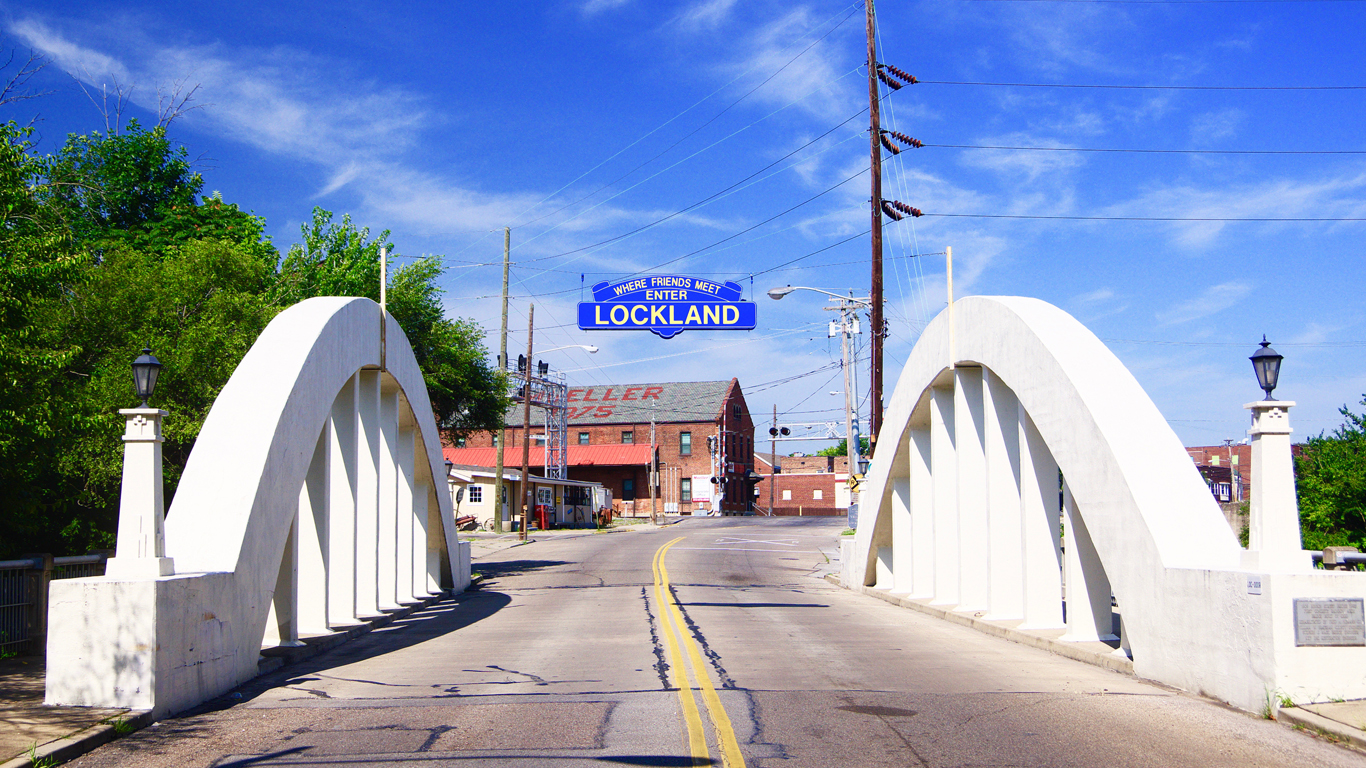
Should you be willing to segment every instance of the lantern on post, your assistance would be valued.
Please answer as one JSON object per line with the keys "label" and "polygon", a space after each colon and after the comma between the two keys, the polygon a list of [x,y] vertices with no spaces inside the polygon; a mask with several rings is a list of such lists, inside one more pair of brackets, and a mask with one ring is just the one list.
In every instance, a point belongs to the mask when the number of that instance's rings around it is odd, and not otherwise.
{"label": "lantern on post", "polygon": [[1284,357],[1270,347],[1265,335],[1259,349],[1249,358],[1253,364],[1259,385],[1265,391],[1265,399],[1269,401],[1273,399],[1272,392],[1277,386],[1280,367]]}
{"label": "lantern on post", "polygon": [[135,395],[142,400],[140,408],[148,408],[148,401],[152,397],[162,365],[151,353],[151,348],[143,347],[141,355],[132,362]]}

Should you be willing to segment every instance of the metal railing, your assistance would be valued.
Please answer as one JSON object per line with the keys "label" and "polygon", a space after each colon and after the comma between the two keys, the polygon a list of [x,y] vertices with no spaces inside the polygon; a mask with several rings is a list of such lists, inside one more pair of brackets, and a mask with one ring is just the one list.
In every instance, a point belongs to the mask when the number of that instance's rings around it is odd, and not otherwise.
{"label": "metal railing", "polygon": [[104,575],[108,552],[59,558],[44,554],[15,560],[0,561],[0,655],[43,653],[46,646],[48,587],[52,580]]}

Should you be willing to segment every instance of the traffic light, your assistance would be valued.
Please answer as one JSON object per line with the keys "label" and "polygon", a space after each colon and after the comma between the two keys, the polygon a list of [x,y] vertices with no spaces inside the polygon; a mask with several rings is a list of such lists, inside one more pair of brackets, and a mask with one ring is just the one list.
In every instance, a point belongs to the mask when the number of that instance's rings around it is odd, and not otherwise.
{"label": "traffic light", "polygon": [[520,373],[525,373],[527,364],[527,359],[525,355],[521,355],[519,354],[518,358],[517,371]]}
{"label": "traffic light", "polygon": [[547,375],[549,371],[549,364],[543,361],[537,361],[537,367],[538,375],[543,376]]}

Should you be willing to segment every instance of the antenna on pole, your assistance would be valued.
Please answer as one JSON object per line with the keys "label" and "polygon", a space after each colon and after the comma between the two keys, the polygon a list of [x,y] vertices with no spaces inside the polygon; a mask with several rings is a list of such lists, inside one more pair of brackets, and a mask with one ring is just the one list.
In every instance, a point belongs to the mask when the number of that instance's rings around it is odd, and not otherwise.
{"label": "antenna on pole", "polygon": [[387,342],[386,338],[387,332],[387,264],[388,246],[386,245],[380,248],[380,284],[379,289],[380,303],[380,360],[379,367],[381,371],[386,371]]}

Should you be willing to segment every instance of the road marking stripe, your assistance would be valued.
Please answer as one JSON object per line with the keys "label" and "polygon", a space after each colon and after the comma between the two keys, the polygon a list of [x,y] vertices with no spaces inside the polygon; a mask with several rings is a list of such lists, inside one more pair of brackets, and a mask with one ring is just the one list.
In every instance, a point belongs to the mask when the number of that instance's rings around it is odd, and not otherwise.
{"label": "road marking stripe", "polygon": [[[686,630],[686,623],[678,606],[672,601],[666,601],[667,609],[674,621],[691,662],[693,676],[702,687],[703,697],[721,748],[723,764],[727,768],[744,768],[745,762],[737,742],[730,719],[715,690],[696,642]],[[683,539],[679,538],[663,546],[659,551],[657,559],[659,572],[666,594],[669,582],[667,568],[664,561],[669,549]]]}
{"label": "road marking stripe", "polygon": [[813,551],[799,550],[783,550],[761,549],[726,547],[678,547],[677,549],[681,551],[685,551],[689,550],[694,551],[735,551],[758,552],[772,552],[788,554],[795,553],[824,554],[818,550]]}
{"label": "road marking stripe", "polygon": [[686,662],[678,646],[673,622],[667,607],[669,603],[666,597],[667,581],[661,580],[661,560],[665,549],[684,538],[679,537],[660,548],[655,554],[652,564],[656,602],[660,609],[661,617],[670,663],[687,727],[689,744],[694,766],[710,765],[708,748],[692,686],[688,678]]}

